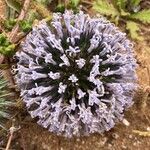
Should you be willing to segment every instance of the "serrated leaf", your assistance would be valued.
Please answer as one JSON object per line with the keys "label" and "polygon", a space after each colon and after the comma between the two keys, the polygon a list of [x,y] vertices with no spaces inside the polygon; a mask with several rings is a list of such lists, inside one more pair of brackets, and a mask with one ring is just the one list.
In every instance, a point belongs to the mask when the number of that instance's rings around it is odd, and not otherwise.
{"label": "serrated leaf", "polygon": [[138,40],[142,41],[143,39],[143,37],[138,35],[138,33],[137,33],[140,29],[137,23],[130,21],[128,21],[126,25],[126,28],[129,32],[132,39]]}
{"label": "serrated leaf", "polygon": [[93,3],[93,9],[101,14],[108,16],[110,16],[114,17],[118,15],[119,14],[118,10],[114,7],[114,5],[110,3],[106,0],[97,0],[97,1]]}
{"label": "serrated leaf", "polygon": [[21,10],[21,6],[20,3],[15,0],[5,0],[6,4],[11,8],[18,12],[19,14]]}
{"label": "serrated leaf", "polygon": [[130,17],[131,19],[135,19],[140,21],[144,23],[150,23],[150,9],[146,9],[148,10],[143,10],[137,13],[131,14]]}

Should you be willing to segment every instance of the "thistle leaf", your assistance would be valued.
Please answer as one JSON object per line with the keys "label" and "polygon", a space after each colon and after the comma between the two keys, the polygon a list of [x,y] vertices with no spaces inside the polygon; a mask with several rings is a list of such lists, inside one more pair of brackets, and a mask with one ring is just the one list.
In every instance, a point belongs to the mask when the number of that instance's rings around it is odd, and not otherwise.
{"label": "thistle leaf", "polygon": [[113,4],[108,3],[108,1],[101,0],[97,0],[97,1],[93,3],[93,9],[101,14],[108,16],[110,16],[114,17],[118,15],[119,13],[117,9],[113,6]]}
{"label": "thistle leaf", "polygon": [[130,21],[128,21],[126,25],[126,28],[129,32],[132,39],[143,41],[143,37],[138,35],[138,33],[137,33],[140,29],[137,23]]}
{"label": "thistle leaf", "polygon": [[130,17],[131,19],[135,19],[140,21],[144,23],[150,23],[150,9],[146,9],[148,10],[143,10],[137,13],[131,14]]}
{"label": "thistle leaf", "polygon": [[15,0],[5,0],[6,4],[11,8],[18,12],[19,14],[21,10],[21,6],[20,3]]}

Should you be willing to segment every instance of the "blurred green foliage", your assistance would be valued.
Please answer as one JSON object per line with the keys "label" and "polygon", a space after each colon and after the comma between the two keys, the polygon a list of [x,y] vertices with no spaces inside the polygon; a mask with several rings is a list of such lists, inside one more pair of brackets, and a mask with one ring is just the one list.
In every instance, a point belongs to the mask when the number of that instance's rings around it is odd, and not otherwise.
{"label": "blurred green foliage", "polygon": [[55,11],[63,13],[65,10],[66,9],[70,9],[74,11],[75,13],[79,11],[79,5],[81,0],[69,0],[68,2],[64,3],[65,2],[60,0],[58,3],[57,7],[56,7]]}
{"label": "blurred green foliage", "polygon": [[4,26],[6,30],[11,31],[14,26],[16,23],[16,19],[11,19],[13,18],[9,19],[8,19],[3,22],[3,26]]}
{"label": "blurred green foliage", "polygon": [[0,53],[6,56],[12,56],[15,52],[15,44],[12,44],[4,34],[0,34]]}
{"label": "blurred green foliage", "polygon": [[148,9],[140,10],[140,4],[141,0],[112,0],[112,3],[111,3],[107,0],[95,0],[93,4],[93,9],[103,15],[108,16],[110,17],[113,22],[118,25],[118,24],[120,21],[126,24],[126,29],[129,31],[131,38],[138,40],[144,40],[142,39],[144,38],[137,34],[140,30],[139,23],[141,23],[145,24],[150,23],[150,9]]}
{"label": "blurred green foliage", "polygon": [[24,32],[29,32],[32,28],[32,22],[30,22],[26,20],[23,20],[19,22],[20,29]]}
{"label": "blurred green foliage", "polygon": [[16,0],[5,0],[6,4],[11,8],[19,13],[20,12],[22,7],[20,3]]}
{"label": "blurred green foliage", "polygon": [[10,119],[11,117],[11,116],[8,109],[10,109],[8,108],[14,106],[14,103],[9,100],[7,100],[10,95],[10,94],[7,89],[7,83],[3,78],[1,74],[0,75],[0,126],[2,126],[4,120],[6,119]]}
{"label": "blurred green foliage", "polygon": [[44,5],[47,5],[51,3],[53,1],[51,0],[35,0],[35,1]]}

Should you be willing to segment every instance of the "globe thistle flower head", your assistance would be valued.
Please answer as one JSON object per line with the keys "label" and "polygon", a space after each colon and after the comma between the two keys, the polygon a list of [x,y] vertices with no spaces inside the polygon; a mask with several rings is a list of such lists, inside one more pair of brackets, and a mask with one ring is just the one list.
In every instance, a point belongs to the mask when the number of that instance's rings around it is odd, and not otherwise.
{"label": "globe thistle flower head", "polygon": [[63,14],[57,13],[53,13],[53,18],[50,25],[43,21],[33,29],[22,44],[22,50],[16,54],[18,59],[16,81],[21,91],[21,95],[29,112],[33,118],[38,118],[38,124],[48,129],[49,131],[69,137],[75,136],[88,135],[96,132],[101,133],[109,130],[114,126],[117,121],[122,119],[124,110],[129,107],[132,103],[133,94],[136,87],[135,83],[136,79],[135,73],[136,63],[132,49],[133,45],[126,37],[124,33],[120,32],[115,26],[104,18],[92,18],[81,11],[77,14],[73,14],[71,11],[67,11]]}

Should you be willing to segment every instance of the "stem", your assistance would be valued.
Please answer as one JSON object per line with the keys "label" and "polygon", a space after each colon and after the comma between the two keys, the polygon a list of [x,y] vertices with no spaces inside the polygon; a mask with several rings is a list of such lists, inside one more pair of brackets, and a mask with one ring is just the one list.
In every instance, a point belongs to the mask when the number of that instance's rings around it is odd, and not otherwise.
{"label": "stem", "polygon": [[9,150],[9,149],[13,136],[14,131],[13,133],[12,131],[9,137],[9,141],[8,139],[7,145],[5,150]]}

